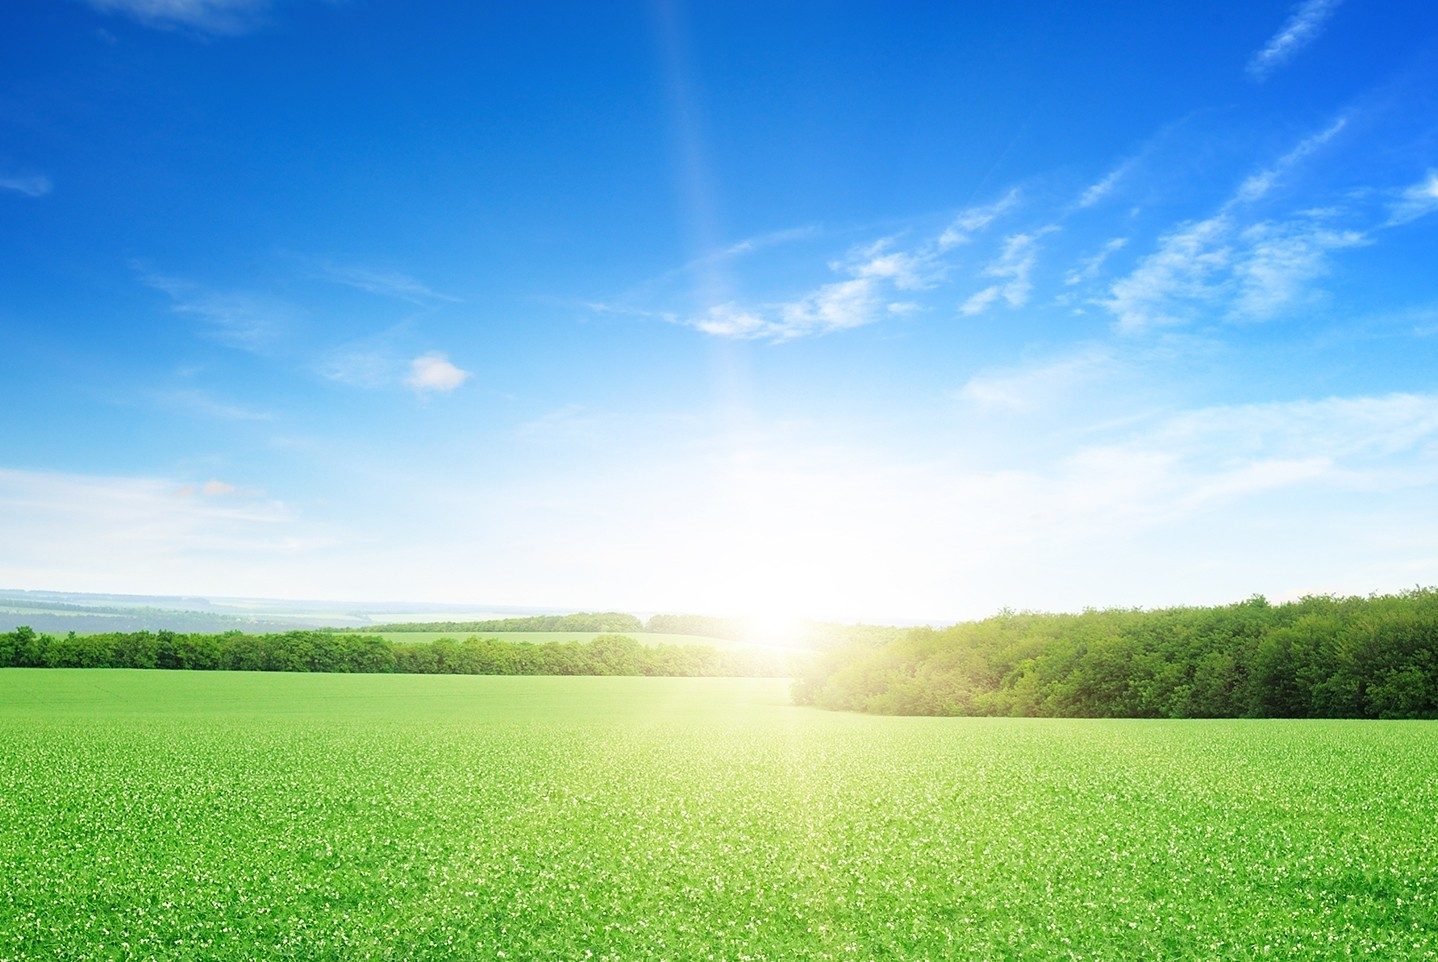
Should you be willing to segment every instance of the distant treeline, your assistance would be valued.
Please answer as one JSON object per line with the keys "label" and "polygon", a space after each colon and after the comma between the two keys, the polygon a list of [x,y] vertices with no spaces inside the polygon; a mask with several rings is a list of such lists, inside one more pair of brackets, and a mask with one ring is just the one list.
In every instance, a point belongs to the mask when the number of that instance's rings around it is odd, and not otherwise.
{"label": "distant treeline", "polygon": [[344,630],[370,632],[451,632],[462,634],[532,632],[573,632],[636,633],[645,631],[645,625],[635,616],[619,612],[597,612],[554,615],[527,616],[475,621],[413,622],[371,626]]}
{"label": "distant treeline", "polygon": [[169,611],[157,609],[132,609],[127,613],[107,613],[93,614],[81,606],[71,606],[75,611],[40,612],[0,610],[0,630],[7,630],[22,624],[41,632],[63,634],[73,631],[88,633],[126,633],[150,630],[161,624],[171,631],[191,633],[214,633],[231,631],[280,632],[295,629],[295,622],[278,619],[250,618],[203,612]]}
{"label": "distant treeline", "polygon": [[1260,596],[1234,605],[1153,610],[1093,610],[1078,614],[1009,613],[940,630],[914,629],[898,640],[877,644],[856,644],[831,651],[802,667],[792,686],[797,703],[889,714],[1116,717],[1293,717],[1438,718],[1438,589],[1417,589],[1395,595],[1341,598],[1321,596],[1273,606]]}
{"label": "distant treeline", "polygon": [[[652,633],[687,635],[744,643],[751,641],[751,626],[744,619],[682,614],[656,614],[643,621],[632,615],[619,612],[593,612],[558,615],[540,615],[476,621],[416,622],[389,624],[342,630],[387,633],[416,632],[445,632],[459,634],[542,632],[603,632],[633,634]],[[820,649],[857,641],[876,643],[902,637],[904,629],[882,626],[806,622],[795,626],[793,638],[763,640],[798,649]]]}
{"label": "distant treeline", "polygon": [[375,634],[340,634],[322,631],[295,631],[271,634],[195,634],[164,631],[55,636],[24,628],[0,634],[0,667],[142,668],[155,669],[525,675],[782,676],[791,672],[784,656],[756,650],[721,650],[702,645],[643,645],[628,636],[606,633],[586,642],[526,643],[471,637],[464,640],[442,639],[430,642],[391,642]]}
{"label": "distant treeline", "polygon": [[41,596],[33,599],[0,592],[0,630],[10,630],[22,623],[38,631],[62,634],[74,630],[86,632],[131,632],[151,629],[162,623],[168,630],[185,632],[266,631],[287,631],[300,626],[294,621],[243,616],[196,610],[169,610],[151,606],[121,605],[93,605],[47,600]]}
{"label": "distant treeline", "polygon": [[646,622],[633,615],[620,612],[582,612],[569,614],[524,616],[474,621],[411,622],[369,626],[352,630],[370,632],[450,632],[468,634],[491,632],[513,633],[522,632],[589,632],[686,634],[720,639],[739,640],[743,638],[743,626],[739,620],[692,615],[653,615]]}

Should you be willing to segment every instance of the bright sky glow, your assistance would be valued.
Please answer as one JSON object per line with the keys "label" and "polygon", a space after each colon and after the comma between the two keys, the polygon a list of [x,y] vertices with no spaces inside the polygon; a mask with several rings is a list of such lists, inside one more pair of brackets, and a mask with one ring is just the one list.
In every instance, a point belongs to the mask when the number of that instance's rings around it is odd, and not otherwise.
{"label": "bright sky glow", "polygon": [[0,586],[28,588],[675,610],[751,615],[773,628],[788,618],[948,619],[1019,607],[1208,602],[1319,591],[1364,592],[1438,582],[1438,10],[1426,0],[1157,4],[847,4],[836,10],[753,4],[456,4],[234,0],[91,0],[0,9],[0,339],[8,377],[0,412]]}

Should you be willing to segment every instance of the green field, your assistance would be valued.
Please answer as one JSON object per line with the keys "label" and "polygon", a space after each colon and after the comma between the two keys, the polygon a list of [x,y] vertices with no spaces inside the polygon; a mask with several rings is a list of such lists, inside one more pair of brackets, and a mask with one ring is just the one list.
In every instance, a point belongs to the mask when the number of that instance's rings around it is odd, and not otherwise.
{"label": "green field", "polygon": [[1438,958],[1438,728],[1424,722],[1011,720],[880,717],[791,707],[784,682],[770,680],[336,675],[7,669],[0,672],[0,959],[1034,959]]}
{"label": "green field", "polygon": [[[368,636],[377,635],[393,642],[430,642],[442,639],[461,640],[470,636],[515,643],[576,642],[587,643],[605,632],[557,631],[508,632],[482,631],[387,631],[354,633]],[[702,645],[714,648],[749,647],[733,641],[696,635],[641,632],[608,632],[629,637],[645,645]]]}

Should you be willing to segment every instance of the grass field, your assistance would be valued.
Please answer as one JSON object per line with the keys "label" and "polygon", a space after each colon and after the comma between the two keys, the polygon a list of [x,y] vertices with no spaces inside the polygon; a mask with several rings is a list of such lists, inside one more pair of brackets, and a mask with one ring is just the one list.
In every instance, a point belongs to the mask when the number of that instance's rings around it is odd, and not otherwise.
{"label": "grass field", "polygon": [[[356,634],[372,635],[377,634],[393,642],[430,642],[444,638],[458,640],[474,637],[512,642],[542,643],[547,642],[589,642],[605,632],[536,631],[532,632],[454,631],[396,631],[392,632],[365,632]],[[694,635],[639,632],[607,632],[629,637],[645,645],[671,644],[676,645],[702,645],[715,648],[749,647],[729,640]]]}
{"label": "grass field", "polygon": [[1424,722],[1085,721],[874,717],[791,707],[783,681],[760,680],[328,675],[6,669],[0,672],[0,959],[1034,959],[1438,958],[1438,727]]}

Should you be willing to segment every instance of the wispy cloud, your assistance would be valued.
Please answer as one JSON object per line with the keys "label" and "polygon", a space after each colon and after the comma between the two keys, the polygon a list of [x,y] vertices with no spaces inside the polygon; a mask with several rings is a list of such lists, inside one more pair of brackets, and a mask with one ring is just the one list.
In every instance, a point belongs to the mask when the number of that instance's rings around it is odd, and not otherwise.
{"label": "wispy cloud", "polygon": [[320,263],[321,276],[329,281],[369,293],[390,297],[421,306],[427,306],[442,302],[457,303],[460,299],[438,291],[409,275],[397,271],[373,269],[324,261]]}
{"label": "wispy cloud", "polygon": [[1120,331],[1130,333],[1209,320],[1264,320],[1304,301],[1310,294],[1310,283],[1328,272],[1330,252],[1366,243],[1363,232],[1329,227],[1320,220],[1305,218],[1241,225],[1233,215],[1227,213],[1184,225],[1160,239],[1157,250],[1141,259],[1135,270],[1113,283],[1102,305],[1114,314]]}
{"label": "wispy cloud", "polygon": [[233,496],[256,497],[263,496],[263,491],[242,489],[238,486],[218,479],[213,478],[196,484],[183,484],[175,490],[180,497],[225,498]]}
{"label": "wispy cloud", "polygon": [[[1116,254],[1146,242],[1148,247],[1091,302],[1111,311],[1122,333],[1191,324],[1265,320],[1322,300],[1327,294],[1318,284],[1334,268],[1337,252],[1377,241],[1386,215],[1390,227],[1438,209],[1438,173],[1399,191],[1320,178],[1319,163],[1338,150],[1367,152],[1367,145],[1349,134],[1359,116],[1371,130],[1385,110],[1365,101],[1344,109],[1320,128],[1233,178],[1233,188],[1216,208],[1150,228],[1130,209],[1103,234],[1091,215],[1075,216],[1109,196],[1137,165],[1158,168],[1160,143],[1181,126],[1194,127],[1189,117],[1169,125],[1073,200],[1030,213],[1029,222],[1003,235],[980,236],[1022,206],[1017,186],[924,232],[909,231],[851,251],[826,265],[837,276],[799,293],[768,299],[729,296],[732,282],[696,292],[694,308],[623,301],[591,308],[677,323],[717,337],[785,341],[854,329],[921,311],[971,316],[1029,305],[1044,279],[1037,268],[1050,247],[1062,253],[1068,245],[1042,239],[1061,228],[1088,250],[1056,272],[1055,283],[1071,289],[1110,275]],[[1315,185],[1323,195],[1294,210],[1272,212],[1276,203]],[[1082,287],[1069,293],[1057,291],[1045,307],[1077,307],[1086,296]],[[1161,155],[1182,170],[1193,166],[1193,143]],[[1193,189],[1150,208],[1179,205],[1190,212]],[[745,242],[713,256],[727,256],[761,246]],[[1153,178],[1155,190],[1172,178]]]}
{"label": "wispy cloud", "polygon": [[1121,250],[1128,245],[1129,239],[1125,237],[1117,237],[1109,240],[1094,254],[1081,260],[1077,266],[1066,273],[1065,284],[1071,286],[1096,278],[1112,255]]}
{"label": "wispy cloud", "polygon": [[472,375],[454,364],[445,353],[433,351],[413,357],[398,342],[402,326],[341,345],[322,356],[315,366],[315,371],[325,379],[356,388],[377,389],[405,386],[418,394],[448,393],[462,386]]}
{"label": "wispy cloud", "polygon": [[284,502],[264,496],[264,492],[219,478],[190,479],[154,476],[113,476],[0,468],[0,541],[15,548],[0,563],[0,584],[61,584],[81,590],[130,590],[211,591],[222,585],[235,594],[278,589],[275,572],[293,564],[280,579],[302,576],[316,551],[334,544],[334,534],[304,520]]}
{"label": "wispy cloud", "polygon": [[1425,179],[1403,190],[1396,201],[1390,205],[1389,226],[1395,226],[1407,223],[1438,210],[1438,170],[1429,171]]}
{"label": "wispy cloud", "polygon": [[1363,230],[1331,226],[1332,219],[1343,211],[1313,210],[1284,219],[1253,221],[1245,208],[1266,196],[1287,173],[1335,139],[1348,125],[1348,116],[1341,115],[1319,132],[1304,138],[1271,165],[1245,177],[1233,194],[1210,217],[1178,225],[1158,239],[1156,250],[1142,258],[1132,272],[1114,282],[1102,304],[1115,315],[1119,330],[1129,333],[1207,320],[1265,320],[1306,301],[1316,294],[1309,285],[1328,272],[1332,252],[1365,244],[1370,239]]}
{"label": "wispy cloud", "polygon": [[145,284],[169,296],[173,312],[200,320],[202,333],[211,339],[231,347],[262,354],[281,338],[297,319],[297,311],[286,303],[261,295],[244,291],[224,291],[212,290],[192,281],[147,271],[142,264],[136,263],[135,267]]}
{"label": "wispy cloud", "polygon": [[919,290],[932,286],[939,270],[931,250],[923,248],[908,250],[895,248],[893,238],[886,238],[855,251],[846,261],[831,265],[836,270],[847,271],[857,278],[887,281],[900,290]]}
{"label": "wispy cloud", "polygon": [[725,259],[739,257],[772,247],[814,237],[819,233],[819,228],[812,224],[798,227],[781,229],[743,239],[706,258],[701,258],[690,264],[717,259]]}
{"label": "wispy cloud", "polygon": [[342,346],[324,355],[317,364],[316,370],[323,378],[354,387],[376,388],[399,381],[402,363],[393,353],[370,344],[359,343]]}
{"label": "wispy cloud", "polygon": [[879,319],[882,306],[876,292],[880,284],[875,279],[860,277],[823,285],[800,299],[750,309],[732,302],[712,306],[703,314],[690,319],[688,324],[709,335],[740,339],[761,339],[784,341],[865,326]]}
{"label": "wispy cloud", "polygon": [[187,414],[219,420],[243,422],[250,421],[270,421],[276,419],[272,412],[216,399],[206,391],[194,389],[163,391],[153,395],[156,404],[164,408]]}
{"label": "wispy cloud", "polygon": [[1084,210],[1094,207],[1111,198],[1125,182],[1133,178],[1143,167],[1147,166],[1154,154],[1159,151],[1182,129],[1189,126],[1195,115],[1189,114],[1165,125],[1144,141],[1134,153],[1115,164],[1101,177],[1083,189],[1070,207],[1074,210]]}
{"label": "wispy cloud", "polygon": [[1292,11],[1288,19],[1263,47],[1252,56],[1247,65],[1247,72],[1254,80],[1264,80],[1275,70],[1285,64],[1302,49],[1315,40],[1340,4],[1341,0],[1302,0]]}
{"label": "wispy cloud", "polygon": [[983,408],[1021,412],[1034,411],[1060,402],[1061,398],[1083,386],[1101,380],[1114,370],[1116,363],[1111,351],[1101,347],[1087,347],[1066,356],[1047,359],[1034,364],[986,371],[974,376],[959,389],[958,398]]}
{"label": "wispy cloud", "polygon": [[1303,488],[1372,493],[1438,484],[1438,460],[1432,443],[1438,439],[1438,394],[1392,394],[1201,407],[1143,420],[1076,447],[1039,471],[1014,476],[1013,489],[1028,492],[1034,513],[1023,519],[1033,537],[1092,536],[1095,527],[1141,528],[1170,525],[1194,513],[1276,491]]}
{"label": "wispy cloud", "polygon": [[1356,230],[1334,229],[1306,219],[1281,223],[1263,222],[1245,229],[1240,236],[1242,254],[1236,262],[1234,277],[1236,290],[1229,316],[1239,319],[1267,320],[1294,306],[1305,303],[1311,296],[1310,283],[1328,273],[1330,252],[1363,245],[1369,241],[1366,235]]}
{"label": "wispy cloud", "polygon": [[1242,182],[1231,203],[1244,203],[1256,201],[1265,196],[1286,173],[1334,139],[1349,123],[1348,116],[1339,116],[1325,129],[1304,139],[1280,158],[1270,167],[1251,175]]}
{"label": "wispy cloud", "polygon": [[997,301],[1001,293],[998,285],[991,285],[969,296],[959,306],[960,313],[966,316],[976,316],[983,313],[992,307]]}
{"label": "wispy cloud", "polygon": [[0,175],[0,190],[6,190],[15,192],[31,198],[38,198],[50,193],[54,185],[48,176],[40,175],[13,175]]}
{"label": "wispy cloud", "polygon": [[1111,195],[1119,183],[1131,172],[1138,162],[1138,158],[1129,158],[1114,168],[1102,178],[1085,189],[1076,202],[1076,206],[1081,209],[1093,207]]}
{"label": "wispy cloud", "polygon": [[1110,296],[1104,304],[1115,316],[1120,330],[1130,332],[1182,323],[1193,318],[1181,312],[1176,303],[1210,302],[1215,296],[1215,276],[1230,268],[1234,254],[1227,241],[1233,227],[1225,217],[1215,217],[1201,222],[1185,225],[1160,239],[1157,251],[1143,258],[1133,273],[1116,281],[1110,288]]}
{"label": "wispy cloud", "polygon": [[471,377],[471,373],[456,366],[443,354],[438,352],[431,352],[415,358],[410,362],[409,374],[405,382],[407,386],[418,393],[448,393],[458,388]]}
{"label": "wispy cloud", "polygon": [[1003,196],[989,204],[970,207],[960,212],[940,235],[937,242],[940,249],[945,249],[970,242],[975,234],[983,230],[1018,205],[1021,199],[1021,191],[1017,188],[1012,188]]}
{"label": "wispy cloud", "polygon": [[[712,304],[699,313],[687,315],[626,310],[637,316],[660,316],[717,337],[785,341],[863,327],[887,318],[912,314],[923,308],[907,293],[931,290],[952,273],[954,249],[965,245],[1020,203],[1021,192],[1015,187],[996,200],[960,211],[941,231],[904,246],[894,236],[856,247],[827,266],[842,279],[821,285],[794,299],[753,304],[731,301]],[[1005,239],[998,257],[991,261],[980,276],[998,281],[969,297],[959,308],[963,314],[978,314],[1001,301],[1014,308],[1027,303],[1033,287],[1031,276],[1038,254],[1037,240],[1059,227],[1050,225],[1033,231],[1011,234]]]}
{"label": "wispy cloud", "polygon": [[617,299],[621,303],[587,301],[584,306],[597,312],[642,317],[659,318],[673,322],[674,318],[670,312],[648,311],[625,305],[629,301],[647,296],[680,278],[702,277],[711,287],[715,276],[731,264],[761,252],[819,237],[823,233],[818,225],[802,225],[753,235],[703,253],[678,266],[638,283],[626,294]]}
{"label": "wispy cloud", "polygon": [[262,25],[271,5],[270,0],[86,0],[90,6],[99,12],[125,16],[147,26],[163,29],[184,29],[212,35],[235,35],[245,33]]}
{"label": "wispy cloud", "polygon": [[890,238],[853,250],[848,257],[830,263],[829,268],[846,278],[825,284],[793,300],[750,306],[731,301],[709,306],[705,311],[681,322],[709,335],[737,339],[759,339],[780,342],[866,326],[886,317],[911,313],[915,305],[900,299],[901,292],[919,290],[932,284],[941,268],[935,261],[933,249],[925,247],[909,250],[895,248]]}
{"label": "wispy cloud", "polygon": [[1039,253],[1038,239],[1057,230],[1057,226],[1050,225],[1032,232],[1011,235],[1006,239],[1000,257],[985,268],[982,274],[1001,282],[984,288],[961,303],[960,313],[970,316],[981,314],[1002,299],[1011,308],[1021,307],[1028,302],[1033,286],[1031,275]]}
{"label": "wispy cloud", "polygon": [[[1236,458],[1262,453],[1286,457],[1315,452],[1337,462],[1359,457],[1382,457],[1405,452],[1422,453],[1426,442],[1438,435],[1438,394],[1401,392],[1383,395],[1331,398],[1214,406],[1180,414],[1170,419],[1154,436],[1163,442],[1187,447],[1202,446],[1222,448]],[[1438,455],[1437,449],[1426,451],[1430,457]]]}

